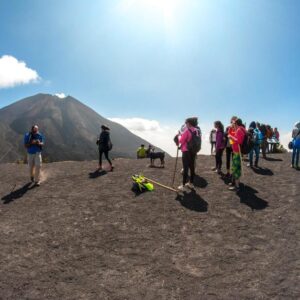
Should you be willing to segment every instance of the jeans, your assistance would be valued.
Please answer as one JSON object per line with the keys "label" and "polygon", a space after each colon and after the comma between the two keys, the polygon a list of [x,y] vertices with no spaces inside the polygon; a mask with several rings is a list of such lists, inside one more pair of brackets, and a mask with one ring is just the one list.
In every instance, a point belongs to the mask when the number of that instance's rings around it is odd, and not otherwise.
{"label": "jeans", "polygon": [[295,166],[299,166],[299,162],[300,148],[296,148],[294,145],[292,155],[292,165]]}
{"label": "jeans", "polygon": [[254,151],[255,153],[255,165],[257,165],[259,160],[259,157],[260,149],[259,145],[254,145],[254,147],[250,150],[249,155],[249,161],[251,166],[253,165],[253,161]]}
{"label": "jeans", "polygon": [[188,175],[188,171],[190,168],[190,182],[193,183],[195,174],[195,163],[196,153],[195,155],[188,151],[186,151],[182,153],[183,172],[183,184],[184,186],[186,182],[187,183]]}

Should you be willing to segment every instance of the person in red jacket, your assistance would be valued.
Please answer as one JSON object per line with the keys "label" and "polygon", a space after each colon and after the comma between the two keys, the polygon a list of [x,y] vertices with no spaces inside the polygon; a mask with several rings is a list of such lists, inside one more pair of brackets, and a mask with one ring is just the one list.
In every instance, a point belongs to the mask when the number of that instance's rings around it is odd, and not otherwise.
{"label": "person in red jacket", "polygon": [[232,148],[233,153],[232,166],[232,174],[234,182],[234,184],[228,189],[239,191],[240,178],[242,174],[241,171],[241,153],[240,148],[246,134],[246,130],[244,127],[241,119],[238,119],[233,121],[234,133],[232,134],[228,134]]}

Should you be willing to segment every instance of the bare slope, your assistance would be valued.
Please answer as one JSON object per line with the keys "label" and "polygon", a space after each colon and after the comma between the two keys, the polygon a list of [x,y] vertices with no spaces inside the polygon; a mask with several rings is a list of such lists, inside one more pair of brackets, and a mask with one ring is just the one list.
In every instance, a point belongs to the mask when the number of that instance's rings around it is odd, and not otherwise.
{"label": "bare slope", "polygon": [[[115,172],[97,176],[93,172],[97,162],[61,162],[44,165],[44,182],[41,187],[28,190],[24,185],[27,181],[27,166],[11,164],[0,165],[0,195],[2,199],[0,207],[0,238],[1,242],[0,263],[0,298],[5,299],[252,299],[300,299],[299,280],[299,235],[300,229],[299,212],[299,172],[290,168],[288,155],[274,155],[270,161],[262,161],[262,169],[255,173],[247,168],[244,179],[245,189],[239,196],[228,190],[219,176],[209,170],[213,162],[211,157],[200,156],[197,163],[197,192],[178,197],[175,193],[160,189],[135,197],[130,190],[131,184],[130,175],[140,172],[166,184],[170,183],[174,160],[168,160],[165,169],[151,169],[146,167],[146,160],[115,159]],[[175,184],[181,182],[179,173]]]}

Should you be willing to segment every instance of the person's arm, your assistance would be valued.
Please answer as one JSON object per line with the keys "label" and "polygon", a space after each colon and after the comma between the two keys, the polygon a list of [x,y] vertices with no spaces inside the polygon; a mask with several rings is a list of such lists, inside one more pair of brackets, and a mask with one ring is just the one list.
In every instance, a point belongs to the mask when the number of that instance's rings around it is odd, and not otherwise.
{"label": "person's arm", "polygon": [[24,139],[24,145],[26,148],[30,147],[30,134],[25,134]]}
{"label": "person's arm", "polygon": [[45,139],[43,135],[41,133],[40,138],[38,141],[38,145],[40,146],[44,146]]}
{"label": "person's arm", "polygon": [[189,129],[185,130],[183,134],[180,136],[179,137],[179,142],[181,145],[187,143],[189,135],[189,130],[187,130]]}

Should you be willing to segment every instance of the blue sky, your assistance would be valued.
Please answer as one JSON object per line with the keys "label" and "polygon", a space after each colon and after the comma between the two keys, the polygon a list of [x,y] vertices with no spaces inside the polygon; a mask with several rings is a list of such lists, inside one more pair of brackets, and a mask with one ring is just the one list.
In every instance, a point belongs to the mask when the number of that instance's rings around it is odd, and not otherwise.
{"label": "blue sky", "polygon": [[37,0],[0,0],[0,57],[8,55],[25,62],[27,67],[35,71],[39,77],[38,81],[9,87],[0,87],[0,108],[19,99],[41,92],[54,94],[61,93],[72,95],[106,117],[124,119],[136,118],[157,121],[162,134],[180,124],[188,115],[197,115],[202,125],[208,129],[217,118],[226,124],[232,115],[239,115],[246,123],[256,119],[276,126],[283,132],[289,132],[295,122],[299,120],[300,74],[300,17],[300,1],[282,0],[257,1],[165,0],[53,0],[49,1]]}

